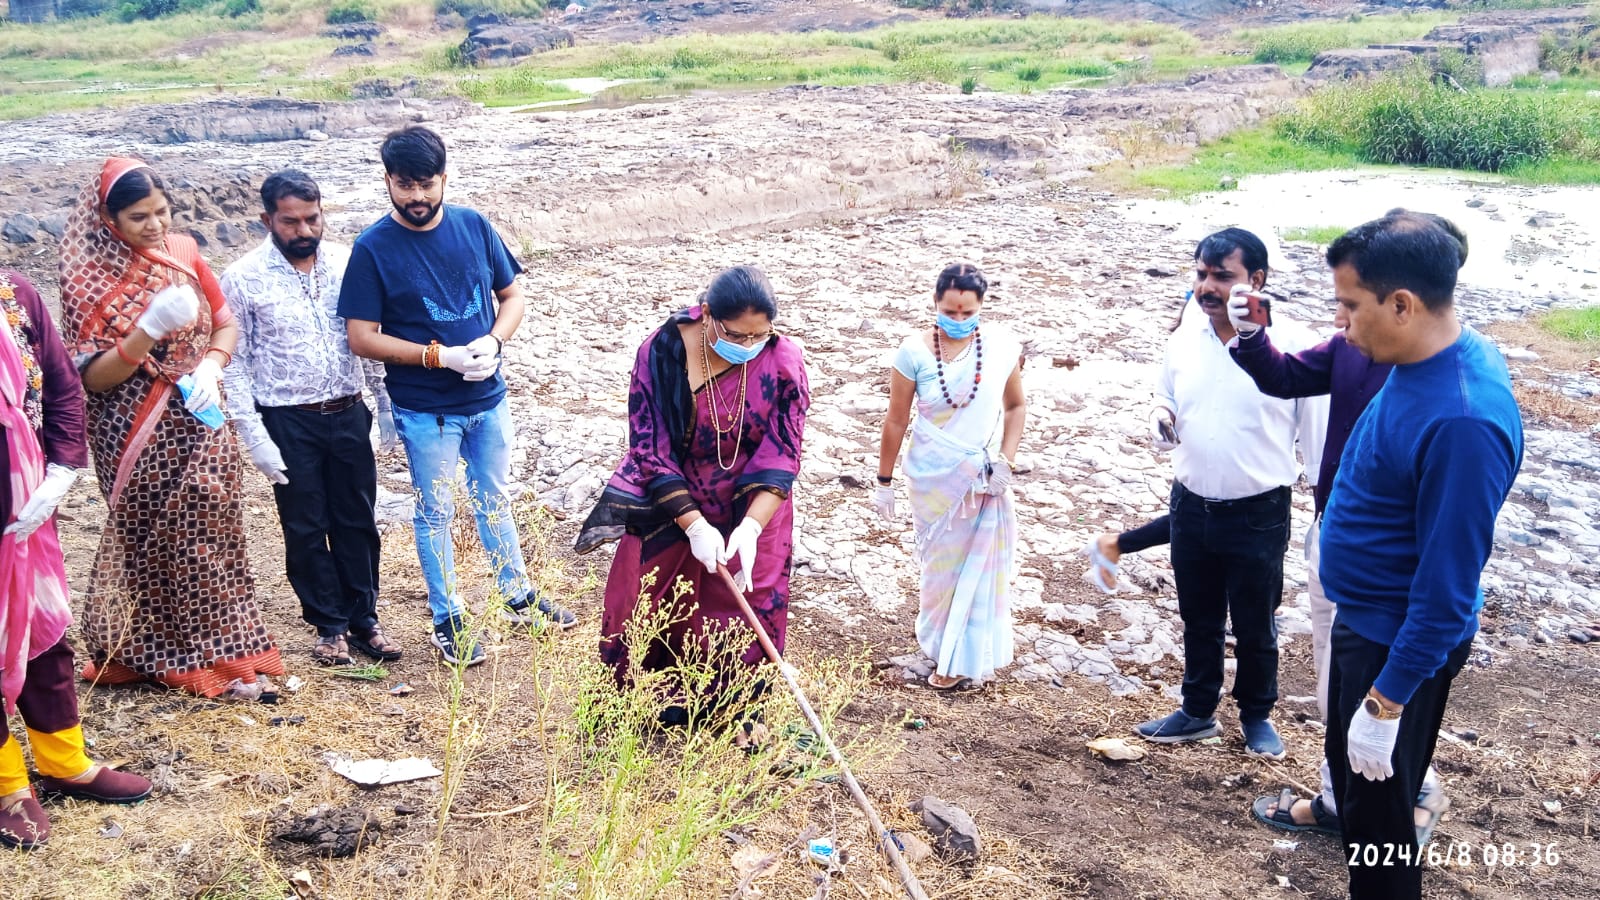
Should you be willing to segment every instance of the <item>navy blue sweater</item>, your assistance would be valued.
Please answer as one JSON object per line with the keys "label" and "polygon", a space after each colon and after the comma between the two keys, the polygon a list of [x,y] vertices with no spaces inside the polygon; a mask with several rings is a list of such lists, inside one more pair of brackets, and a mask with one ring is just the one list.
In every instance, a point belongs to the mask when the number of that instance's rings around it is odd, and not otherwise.
{"label": "navy blue sweater", "polygon": [[1449,348],[1422,362],[1397,366],[1357,423],[1343,454],[1322,525],[1320,574],[1327,597],[1338,606],[1338,619],[1364,638],[1391,647],[1388,659],[1374,686],[1385,697],[1402,704],[1443,665],[1450,650],[1475,635],[1483,601],[1479,579],[1491,551],[1495,520],[1521,464],[1523,449],[1522,423],[1503,358],[1488,340],[1466,327]]}

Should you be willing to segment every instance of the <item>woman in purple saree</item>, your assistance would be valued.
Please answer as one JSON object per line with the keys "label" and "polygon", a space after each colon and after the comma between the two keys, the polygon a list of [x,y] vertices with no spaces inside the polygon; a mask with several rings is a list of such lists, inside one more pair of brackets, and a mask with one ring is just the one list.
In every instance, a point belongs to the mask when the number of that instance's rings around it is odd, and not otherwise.
{"label": "woman in purple saree", "polygon": [[[715,568],[725,562],[778,650],[785,646],[791,563],[793,513],[790,495],[799,466],[809,391],[801,346],[772,331],[777,310],[767,278],[754,267],[737,267],[720,272],[696,306],[673,315],[640,346],[629,390],[629,447],[580,533],[575,549],[585,553],[611,540],[620,540],[605,588],[600,649],[602,659],[614,668],[619,684],[629,684],[632,671],[673,669],[691,647],[704,647],[712,634],[745,621],[736,600]],[[630,647],[626,627],[644,601],[653,610],[677,602],[667,629],[645,647]],[[688,724],[688,706],[673,704],[660,714],[664,725]],[[740,658],[745,665],[759,665],[764,654],[753,636]],[[675,601],[674,585],[681,577],[693,590]],[[756,698],[717,697],[712,706],[752,701]],[[739,738],[747,741],[755,729],[747,724]]]}

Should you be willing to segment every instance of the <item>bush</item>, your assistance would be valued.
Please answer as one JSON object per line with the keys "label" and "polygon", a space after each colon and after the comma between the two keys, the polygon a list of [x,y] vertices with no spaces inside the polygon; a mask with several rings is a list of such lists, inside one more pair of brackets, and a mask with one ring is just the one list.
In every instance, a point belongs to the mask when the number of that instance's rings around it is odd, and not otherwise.
{"label": "bush", "polygon": [[224,14],[230,17],[236,18],[243,15],[260,11],[259,0],[224,0],[223,7]]}
{"label": "bush", "polygon": [[98,16],[113,8],[113,0],[61,0],[58,6],[58,16],[62,19],[84,18]]}
{"label": "bush", "polygon": [[978,84],[978,80],[976,76],[968,75],[961,80],[960,87],[962,94],[973,94]]}
{"label": "bush", "polygon": [[1028,65],[1017,68],[1015,75],[1021,82],[1038,82],[1042,77],[1043,71],[1041,67],[1037,65]]}
{"label": "bush", "polygon": [[468,18],[476,15],[489,14],[498,14],[510,16],[537,16],[542,14],[548,4],[546,0],[437,0],[435,10],[440,13],[455,13]]}
{"label": "bush", "polygon": [[114,16],[121,21],[130,22],[140,19],[153,19],[172,14],[179,10],[179,0],[121,0],[114,11]]}
{"label": "bush", "polygon": [[1436,79],[1426,67],[1414,66],[1399,75],[1370,82],[1355,82],[1332,87],[1313,96],[1303,107],[1280,123],[1280,132],[1291,140],[1332,150],[1351,150],[1374,164],[1410,164],[1497,172],[1562,156],[1592,159],[1598,145],[1595,106],[1584,98],[1564,99],[1504,90],[1459,90]]}
{"label": "bush", "polygon": [[342,0],[329,7],[325,17],[326,24],[335,25],[371,22],[375,20],[375,12],[372,6],[362,0]]}

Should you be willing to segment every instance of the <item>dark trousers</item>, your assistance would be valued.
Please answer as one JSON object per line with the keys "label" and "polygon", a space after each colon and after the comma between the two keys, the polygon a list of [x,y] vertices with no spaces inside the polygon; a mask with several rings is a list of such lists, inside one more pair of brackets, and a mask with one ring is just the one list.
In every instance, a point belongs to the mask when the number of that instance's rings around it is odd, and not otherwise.
{"label": "dark trousers", "polygon": [[[74,655],[68,640],[64,637],[54,645],[27,663],[26,677],[17,701],[18,711],[27,727],[37,732],[56,733],[80,723],[74,679]],[[4,743],[10,734],[6,717],[0,711],[0,743]]]}
{"label": "dark trousers", "polygon": [[1336,618],[1332,629],[1328,708],[1332,717],[1325,732],[1325,749],[1340,814],[1343,850],[1348,867],[1352,899],[1402,900],[1421,897],[1422,862],[1417,851],[1413,808],[1434,752],[1451,683],[1470,655],[1470,638],[1451,651],[1443,668],[1420,686],[1404,707],[1392,760],[1395,774],[1384,781],[1373,781],[1350,770],[1345,739],[1356,711],[1381,672],[1390,648],[1362,637]]}
{"label": "dark trousers", "polygon": [[358,402],[344,410],[328,414],[292,407],[260,407],[263,423],[287,465],[288,485],[273,485],[283,533],[287,578],[301,603],[303,618],[323,636],[343,634],[348,630],[366,632],[375,626],[381,542],[375,519],[376,467],[369,437],[373,417],[364,403]]}
{"label": "dark trousers", "polygon": [[1185,673],[1182,686],[1183,708],[1190,717],[1212,718],[1220,700],[1224,676],[1226,623],[1231,616],[1237,664],[1233,693],[1243,722],[1267,719],[1277,699],[1278,648],[1275,612],[1281,602],[1283,586],[1283,558],[1288,545],[1290,488],[1277,488],[1252,497],[1229,501],[1206,500],[1174,481],[1170,502],[1171,556],[1184,630]]}

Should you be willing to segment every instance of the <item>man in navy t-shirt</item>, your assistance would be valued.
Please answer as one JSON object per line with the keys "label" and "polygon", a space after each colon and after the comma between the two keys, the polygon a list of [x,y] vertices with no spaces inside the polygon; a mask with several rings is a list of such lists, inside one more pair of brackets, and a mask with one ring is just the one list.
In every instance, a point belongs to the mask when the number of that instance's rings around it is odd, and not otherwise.
{"label": "man in navy t-shirt", "polygon": [[1460,245],[1435,222],[1417,214],[1396,213],[1353,229],[1330,245],[1327,255],[1351,344],[1377,362],[1394,365],[1390,377],[1359,418],[1344,450],[1322,523],[1320,578],[1338,613],[1332,629],[1326,746],[1339,806],[1352,898],[1419,898],[1425,848],[1418,848],[1412,806],[1433,754],[1451,682],[1468,658],[1483,601],[1479,580],[1491,550],[1495,521],[1520,467],[1523,450],[1522,424],[1503,359],[1491,342],[1458,322],[1453,304]]}
{"label": "man in navy t-shirt", "polygon": [[522,270],[490,223],[474,210],[442,203],[446,179],[446,150],[439,136],[423,126],[410,126],[387,135],[380,150],[393,211],[362,232],[352,248],[337,311],[346,320],[351,351],[385,363],[397,430],[405,447],[417,498],[413,529],[434,622],[432,642],[450,664],[471,665],[482,661],[485,654],[464,623],[464,608],[456,585],[450,528],[458,463],[464,460],[481,542],[497,572],[498,607],[505,618],[519,624],[547,621],[566,629],[577,621],[570,612],[539,596],[529,583],[507,492],[514,435],[500,364],[501,350],[521,322],[525,303],[515,278]]}

